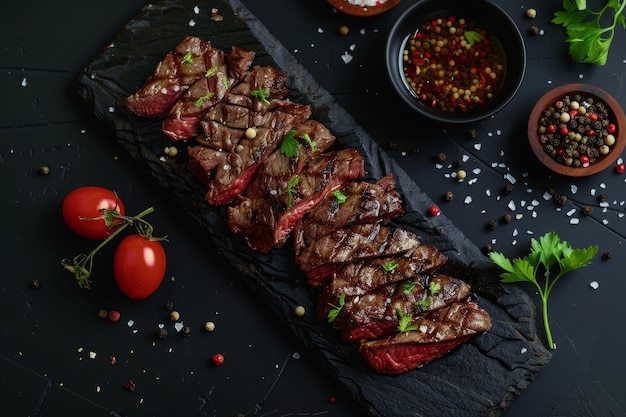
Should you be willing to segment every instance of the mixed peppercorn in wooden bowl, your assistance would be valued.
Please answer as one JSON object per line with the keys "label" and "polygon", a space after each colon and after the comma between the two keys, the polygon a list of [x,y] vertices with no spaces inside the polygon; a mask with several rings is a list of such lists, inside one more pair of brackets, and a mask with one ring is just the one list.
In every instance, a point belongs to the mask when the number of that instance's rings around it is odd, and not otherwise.
{"label": "mixed peppercorn in wooden bowl", "polygon": [[547,167],[553,171],[563,175],[577,177],[593,175],[613,165],[622,152],[626,141],[623,131],[626,127],[626,118],[618,102],[607,92],[597,87],[584,84],[567,84],[551,90],[539,99],[531,112],[528,123],[528,137],[531,148],[539,160]]}

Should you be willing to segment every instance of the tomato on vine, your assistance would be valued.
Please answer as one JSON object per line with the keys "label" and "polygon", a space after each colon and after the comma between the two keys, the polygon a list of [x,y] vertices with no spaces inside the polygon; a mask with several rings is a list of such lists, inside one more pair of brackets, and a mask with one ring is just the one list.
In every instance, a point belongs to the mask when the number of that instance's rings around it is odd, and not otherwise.
{"label": "tomato on vine", "polygon": [[162,282],[166,268],[166,254],[160,242],[143,236],[139,234],[132,234],[125,237],[117,247],[114,256],[113,266],[115,280],[122,293],[133,299],[142,299],[146,298],[155,292]]}
{"label": "tomato on vine", "polygon": [[97,240],[103,240],[113,233],[115,229],[121,222],[113,216],[113,211],[121,216],[125,215],[125,209],[124,205],[115,192],[108,189],[96,186],[85,186],[76,189],[67,194],[62,203],[62,214],[65,222],[72,231],[79,235],[88,239]]}

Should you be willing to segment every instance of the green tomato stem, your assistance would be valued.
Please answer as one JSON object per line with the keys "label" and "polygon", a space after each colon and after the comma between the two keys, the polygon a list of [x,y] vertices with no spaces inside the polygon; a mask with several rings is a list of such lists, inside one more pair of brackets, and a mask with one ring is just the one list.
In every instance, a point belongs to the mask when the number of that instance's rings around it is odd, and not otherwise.
{"label": "green tomato stem", "polygon": [[152,226],[141,218],[151,213],[155,210],[151,207],[134,216],[122,216],[113,210],[113,217],[122,221],[122,223],[116,225],[113,232],[105,239],[96,246],[88,255],[80,254],[74,257],[71,261],[68,259],[63,259],[61,263],[64,269],[74,274],[80,288],[91,289],[91,282],[90,278],[93,264],[93,258],[105,245],[111,241],[131,224],[135,225],[139,233],[147,239],[152,239]]}

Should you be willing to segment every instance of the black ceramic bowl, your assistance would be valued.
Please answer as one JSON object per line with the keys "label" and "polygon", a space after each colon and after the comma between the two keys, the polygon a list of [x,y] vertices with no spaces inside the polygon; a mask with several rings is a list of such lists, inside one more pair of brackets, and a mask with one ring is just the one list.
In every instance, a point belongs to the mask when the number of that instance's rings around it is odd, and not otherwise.
{"label": "black ceramic bowl", "polygon": [[[518,28],[510,16],[498,6],[487,0],[421,0],[406,9],[392,28],[389,35],[386,47],[386,66],[393,86],[404,102],[419,113],[431,119],[447,123],[468,123],[477,121],[493,115],[507,105],[519,89],[524,76],[526,64],[526,53],[523,38]],[[498,43],[504,56],[504,76],[497,87],[495,95],[486,103],[465,111],[443,111],[421,100],[406,80],[403,67],[403,52],[412,35],[424,24],[440,17],[453,16],[475,22],[478,27],[486,31],[488,40]]]}

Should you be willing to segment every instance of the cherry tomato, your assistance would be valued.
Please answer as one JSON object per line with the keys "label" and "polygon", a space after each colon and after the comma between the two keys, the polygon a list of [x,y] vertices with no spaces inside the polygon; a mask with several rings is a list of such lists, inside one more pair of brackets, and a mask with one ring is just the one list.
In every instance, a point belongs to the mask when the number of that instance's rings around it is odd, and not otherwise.
{"label": "cherry tomato", "polygon": [[113,210],[117,212],[121,215],[124,215],[125,211],[124,205],[114,192],[105,188],[94,186],[85,186],[76,189],[67,194],[64,199],[62,205],[62,214],[65,221],[69,228],[77,234],[88,239],[99,240],[105,240],[115,229],[107,227],[103,218],[96,220],[90,220],[88,219],[98,218],[103,216],[103,210]]}
{"label": "cherry tomato", "polygon": [[135,299],[142,299],[146,298],[155,292],[163,280],[166,268],[166,254],[160,242],[155,240],[150,240],[138,234],[132,234],[127,236],[120,242],[115,251],[113,263],[114,276],[117,284],[121,291],[130,298]]}

